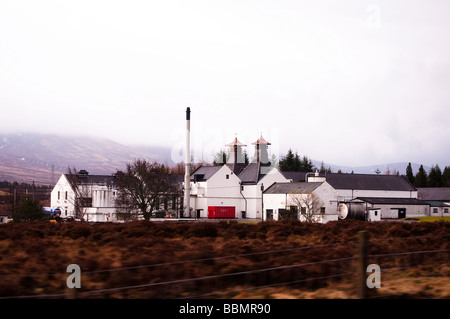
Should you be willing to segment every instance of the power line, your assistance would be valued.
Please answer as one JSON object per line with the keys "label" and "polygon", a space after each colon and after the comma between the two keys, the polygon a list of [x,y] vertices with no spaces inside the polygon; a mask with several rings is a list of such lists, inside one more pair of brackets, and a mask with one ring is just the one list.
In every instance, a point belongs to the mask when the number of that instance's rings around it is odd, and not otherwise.
{"label": "power line", "polygon": [[[317,245],[301,247],[283,249],[250,253],[239,254],[223,256],[188,260],[182,261],[150,264],[135,266],[123,267],[106,269],[89,271],[83,271],[82,274],[92,274],[117,271],[138,269],[143,268],[177,265],[185,263],[203,262],[207,261],[245,257],[268,254],[294,251],[310,249],[328,247],[347,244],[356,242],[354,241],[347,242],[343,242],[330,244]],[[33,277],[38,277],[53,276],[62,275],[65,273],[51,273],[49,274],[34,274],[26,275],[16,274],[0,275],[0,277],[24,277],[28,276]]]}

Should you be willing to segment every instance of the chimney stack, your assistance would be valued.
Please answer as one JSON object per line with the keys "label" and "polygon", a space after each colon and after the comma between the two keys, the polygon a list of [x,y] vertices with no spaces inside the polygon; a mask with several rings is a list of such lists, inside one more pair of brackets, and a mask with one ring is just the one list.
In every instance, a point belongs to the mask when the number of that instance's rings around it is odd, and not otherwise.
{"label": "chimney stack", "polygon": [[185,157],[185,170],[184,193],[184,217],[190,217],[190,168],[191,162],[190,157],[191,159],[190,152],[190,107],[187,107],[186,112],[186,134]]}

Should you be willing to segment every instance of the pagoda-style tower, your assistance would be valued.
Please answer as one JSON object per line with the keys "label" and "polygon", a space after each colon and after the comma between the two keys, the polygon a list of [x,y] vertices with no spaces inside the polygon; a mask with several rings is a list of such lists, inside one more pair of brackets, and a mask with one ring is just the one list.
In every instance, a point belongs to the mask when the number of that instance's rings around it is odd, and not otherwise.
{"label": "pagoda-style tower", "polygon": [[239,173],[246,165],[244,155],[242,151],[242,147],[247,145],[238,141],[237,137],[235,137],[235,138],[231,143],[224,145],[230,147],[229,151],[230,153],[228,161],[226,163],[235,174],[239,174]]}
{"label": "pagoda-style tower", "polygon": [[270,162],[268,154],[268,145],[272,145],[270,143],[264,139],[261,134],[259,139],[256,141],[252,143],[252,145],[256,145],[255,150],[255,154],[252,160],[252,163],[258,163],[264,166],[266,165],[270,165]]}

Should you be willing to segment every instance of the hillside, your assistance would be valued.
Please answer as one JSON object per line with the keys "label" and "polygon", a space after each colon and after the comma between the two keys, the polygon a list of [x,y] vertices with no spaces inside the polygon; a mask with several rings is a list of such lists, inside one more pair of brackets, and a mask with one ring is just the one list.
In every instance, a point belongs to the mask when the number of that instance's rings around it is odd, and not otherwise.
{"label": "hillside", "polygon": [[[37,134],[28,133],[24,134],[0,134],[0,180],[14,181],[41,184],[51,184],[56,181],[60,174],[66,172],[68,166],[86,170],[93,174],[110,174],[124,167],[126,163],[138,158],[163,162],[172,163],[169,148],[150,146],[127,146],[111,140],[89,137]],[[340,170],[344,173],[363,173],[374,174],[377,168],[384,174],[388,168],[392,171],[396,170],[401,174],[405,173],[408,162],[354,167],[336,165],[324,162],[324,167],[331,168],[334,173]],[[420,164],[412,163],[413,171],[417,172]],[[321,167],[321,161],[311,160],[316,167]],[[424,167],[427,171],[430,167]]]}
{"label": "hillside", "polygon": [[65,173],[69,166],[79,169],[85,169],[91,173],[100,174],[110,174],[118,169],[124,168],[126,162],[129,162],[136,158],[145,158],[149,160],[166,161],[169,151],[163,148],[145,149],[133,148],[110,140],[87,137],[70,137],[55,135],[33,134],[2,134],[0,138],[0,180],[15,181],[31,183],[33,181],[38,184],[49,184],[57,179],[61,173]]}

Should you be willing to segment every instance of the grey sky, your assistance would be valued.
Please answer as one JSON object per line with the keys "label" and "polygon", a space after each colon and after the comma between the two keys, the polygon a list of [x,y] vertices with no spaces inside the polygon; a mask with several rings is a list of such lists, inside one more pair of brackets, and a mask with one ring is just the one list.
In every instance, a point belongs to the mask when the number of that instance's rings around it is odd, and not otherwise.
{"label": "grey sky", "polygon": [[184,113],[187,106],[191,107],[193,144],[197,157],[206,157],[232,140],[236,132],[240,141],[250,145],[262,133],[273,145],[273,153],[284,154],[289,147],[303,155],[339,165],[364,165],[403,161],[450,166],[450,113],[450,1],[260,1],[8,1],[0,0],[0,132],[23,131],[90,135],[109,138],[127,144],[165,145],[176,150],[183,144]]}

